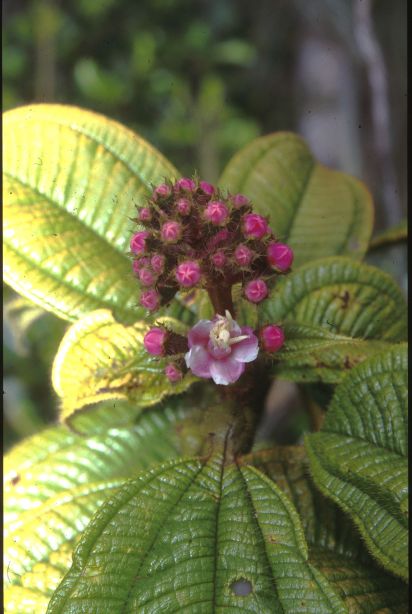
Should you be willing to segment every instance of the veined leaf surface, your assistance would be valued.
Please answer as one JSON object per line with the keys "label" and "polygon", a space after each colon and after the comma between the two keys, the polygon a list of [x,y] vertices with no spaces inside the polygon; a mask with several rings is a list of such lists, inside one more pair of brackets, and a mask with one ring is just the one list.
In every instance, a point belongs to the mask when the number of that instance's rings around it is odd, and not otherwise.
{"label": "veined leaf surface", "polygon": [[126,479],[153,464],[178,455],[179,445],[175,430],[192,408],[178,405],[150,410],[136,418],[132,406],[129,410],[131,423],[127,427],[107,429],[87,436],[78,435],[63,425],[52,427],[16,446],[5,458],[5,559],[6,614],[44,614],[51,595],[70,566],[73,546],[96,510]]}
{"label": "veined leaf surface", "polygon": [[[342,600],[316,568],[309,563],[307,548],[297,514],[287,497],[269,479],[254,468],[226,462],[221,456],[214,455],[206,463],[195,459],[183,460],[161,466],[125,486],[94,517],[75,552],[73,566],[52,598],[48,612],[54,614],[89,612],[107,613],[192,612],[202,613],[230,611],[268,614],[275,611],[338,614],[347,612]],[[244,596],[237,595],[235,588],[238,581],[247,582],[251,592]]]}
{"label": "veined leaf surface", "polygon": [[158,152],[142,139],[120,124],[96,113],[69,106],[41,104],[21,107],[4,113],[3,134],[4,139],[3,186],[4,274],[6,282],[18,292],[64,319],[74,320],[94,309],[105,307],[111,309],[118,319],[129,323],[145,316],[145,310],[138,306],[138,288],[133,277],[128,246],[133,228],[130,218],[135,216],[135,205],[142,203],[152,184],[178,175],[176,169]]}
{"label": "veined leaf surface", "polygon": [[368,554],[352,520],[343,513],[335,503],[323,496],[315,486],[309,474],[308,460],[303,446],[278,446],[271,449],[259,450],[241,458],[241,462],[255,466],[273,480],[290,499],[298,512],[309,548],[309,559],[333,584],[343,600],[350,614],[369,614],[382,611],[387,607],[391,613],[406,614],[408,601],[407,586],[400,580],[385,572]]}
{"label": "veined leaf surface", "polygon": [[408,535],[407,422],[407,350],[404,344],[396,349],[376,355],[354,369],[337,388],[333,399],[320,432],[306,436],[306,443],[314,480],[323,493],[335,501],[356,523],[372,555],[388,570],[406,579],[408,572]]}
{"label": "veined leaf surface", "polygon": [[400,289],[390,276],[376,268],[357,262],[345,257],[332,257],[308,264],[278,281],[268,298],[261,305],[259,309],[260,324],[273,323],[289,323],[323,327],[336,334],[355,338],[372,339],[394,342],[406,339],[406,304]]}
{"label": "veined leaf surface", "polygon": [[372,230],[373,212],[371,196],[363,184],[351,176],[328,168],[318,163],[303,140],[295,133],[279,132],[254,140],[234,156],[225,169],[219,181],[220,186],[234,192],[242,192],[251,199],[257,212],[270,217],[271,226],[277,238],[290,244],[295,253],[295,266],[326,256],[346,254],[360,259],[366,251]]}

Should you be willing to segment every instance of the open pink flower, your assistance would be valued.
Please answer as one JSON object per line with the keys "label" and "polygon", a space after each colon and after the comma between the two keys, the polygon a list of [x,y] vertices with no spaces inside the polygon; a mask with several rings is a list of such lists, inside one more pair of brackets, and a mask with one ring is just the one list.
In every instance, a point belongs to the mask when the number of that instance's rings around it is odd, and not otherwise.
{"label": "open pink flower", "polygon": [[212,320],[201,320],[190,330],[188,336],[189,352],[185,353],[186,366],[191,369],[194,374],[202,378],[212,378],[216,384],[227,385],[236,382],[245,370],[245,363],[255,360],[259,352],[258,340],[250,327],[240,327],[232,318],[227,310],[225,316],[218,315]]}

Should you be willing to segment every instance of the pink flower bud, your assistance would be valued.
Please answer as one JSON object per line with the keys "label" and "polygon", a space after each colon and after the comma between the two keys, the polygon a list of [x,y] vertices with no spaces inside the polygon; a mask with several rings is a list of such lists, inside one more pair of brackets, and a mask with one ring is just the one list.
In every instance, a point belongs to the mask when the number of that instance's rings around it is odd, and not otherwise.
{"label": "pink flower bud", "polygon": [[251,202],[250,201],[247,197],[242,194],[237,194],[232,197],[232,202],[234,207],[237,208],[247,205]]}
{"label": "pink flower bud", "polygon": [[140,231],[135,233],[132,238],[130,244],[130,248],[133,253],[138,254],[143,254],[146,249],[146,240],[150,233],[147,231]]}
{"label": "pink flower bud", "polygon": [[191,287],[195,285],[199,282],[201,276],[199,264],[195,261],[185,261],[178,265],[176,272],[176,278],[180,285],[184,287]]}
{"label": "pink flower bud", "polygon": [[219,225],[223,223],[227,220],[229,213],[228,209],[224,203],[220,201],[210,201],[205,210],[204,215],[206,219],[210,222],[215,225]]}
{"label": "pink flower bud", "polygon": [[205,194],[209,196],[212,196],[215,190],[214,186],[213,185],[209,183],[204,181],[200,181],[200,185],[199,183],[200,188],[203,192]]}
{"label": "pink flower bud", "polygon": [[155,201],[158,198],[164,198],[168,197],[171,193],[171,187],[165,184],[160,184],[160,185],[156,187],[153,193],[153,197]]}
{"label": "pink flower bud", "polygon": [[214,266],[218,268],[222,268],[225,265],[226,261],[226,257],[223,251],[220,250],[211,256],[211,261],[214,265]]}
{"label": "pink flower bud", "polygon": [[260,302],[267,297],[268,293],[268,289],[266,283],[261,279],[256,279],[249,282],[246,286],[244,291],[247,299],[251,302],[256,303]]}
{"label": "pink flower bud", "polygon": [[161,230],[161,238],[167,243],[175,243],[181,236],[181,226],[178,222],[174,221],[168,221],[162,225]]}
{"label": "pink flower bud", "polygon": [[156,273],[160,274],[164,271],[165,259],[164,255],[160,254],[157,254],[153,255],[150,261],[151,266]]}
{"label": "pink flower bud", "polygon": [[150,286],[154,284],[155,280],[155,276],[151,270],[145,267],[144,267],[139,270],[138,275],[140,281],[143,286]]}
{"label": "pink flower bud", "polygon": [[138,217],[139,221],[143,222],[147,222],[151,220],[152,216],[150,209],[148,207],[144,207],[138,210]]}
{"label": "pink flower bud", "polygon": [[267,249],[267,257],[269,262],[271,266],[283,272],[289,269],[293,261],[294,256],[293,251],[288,245],[280,243],[270,243]]}
{"label": "pink flower bud", "polygon": [[151,289],[141,293],[140,298],[140,304],[147,309],[151,311],[155,311],[158,307],[160,302],[160,297],[156,290]]}
{"label": "pink flower bud", "polygon": [[245,215],[243,219],[243,231],[246,238],[257,239],[261,239],[268,231],[268,224],[265,218],[258,214],[252,213]]}
{"label": "pink flower bud", "polygon": [[175,190],[180,190],[178,189],[191,192],[189,191],[194,191],[196,188],[196,182],[189,178],[180,178],[175,184]]}
{"label": "pink flower bud", "polygon": [[162,356],[165,354],[164,345],[167,335],[167,331],[161,328],[157,327],[153,327],[148,331],[144,337],[143,344],[147,352],[155,356]]}
{"label": "pink flower bud", "polygon": [[178,200],[176,205],[177,211],[180,215],[185,216],[189,215],[191,208],[191,204],[189,200],[185,198],[182,198]]}
{"label": "pink flower bud", "polygon": [[271,324],[270,324],[263,327],[259,333],[261,344],[263,349],[268,352],[275,352],[279,350],[283,344],[285,339],[283,331],[281,327]]}
{"label": "pink flower bud", "polygon": [[166,366],[164,371],[166,376],[171,383],[175,383],[181,380],[183,376],[182,372],[175,364],[171,363]]}
{"label": "pink flower bud", "polygon": [[234,253],[234,256],[236,261],[240,266],[244,267],[249,265],[251,261],[253,256],[253,252],[245,245],[240,244],[242,245],[238,245]]}
{"label": "pink flower bud", "polygon": [[149,258],[143,257],[144,258],[140,258],[133,261],[133,271],[137,274],[140,270],[141,268],[146,266],[150,264],[150,262]]}

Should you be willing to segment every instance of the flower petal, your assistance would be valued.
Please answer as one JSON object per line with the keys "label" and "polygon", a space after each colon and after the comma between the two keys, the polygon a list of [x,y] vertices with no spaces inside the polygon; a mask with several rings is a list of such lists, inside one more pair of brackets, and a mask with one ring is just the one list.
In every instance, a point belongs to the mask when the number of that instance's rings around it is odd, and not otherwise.
{"label": "flower petal", "polygon": [[186,366],[192,370],[193,374],[203,378],[211,378],[210,368],[211,364],[211,359],[207,351],[200,345],[196,345],[189,350],[185,355]]}
{"label": "flower petal", "polygon": [[256,359],[259,351],[258,338],[253,334],[253,330],[249,327],[242,327],[241,332],[242,335],[248,335],[248,339],[243,340],[237,343],[232,346],[232,352],[231,356],[237,361],[242,362],[250,362]]}
{"label": "flower petal", "polygon": [[227,385],[237,381],[244,371],[245,369],[245,364],[235,361],[231,356],[226,359],[217,361],[218,360],[212,360],[210,368],[210,374],[216,384]]}
{"label": "flower petal", "polygon": [[208,320],[201,320],[188,332],[188,337],[189,349],[196,345],[206,346],[209,340],[209,334],[212,327],[212,321]]}

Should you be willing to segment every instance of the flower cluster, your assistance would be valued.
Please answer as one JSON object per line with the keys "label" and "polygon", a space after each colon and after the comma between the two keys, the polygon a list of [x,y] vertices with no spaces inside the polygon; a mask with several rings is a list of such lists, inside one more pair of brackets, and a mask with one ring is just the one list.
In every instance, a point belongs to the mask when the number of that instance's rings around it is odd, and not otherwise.
{"label": "flower cluster", "polygon": [[153,327],[146,334],[144,340],[145,349],[152,355],[158,357],[167,357],[172,360],[165,366],[165,376],[173,383],[181,380],[185,372],[190,369],[193,374],[201,378],[212,379],[216,384],[227,385],[236,382],[245,370],[245,364],[253,361],[257,358],[259,351],[259,346],[268,353],[276,352],[283,345],[284,337],[282,329],[274,325],[267,325],[261,329],[257,337],[251,327],[245,326],[241,327],[233,319],[230,313],[226,310],[225,316],[218,315],[212,320],[200,320],[189,332],[187,338],[160,326]]}
{"label": "flower cluster", "polygon": [[145,336],[144,343],[146,350],[154,356],[168,358],[165,375],[173,383],[179,381],[189,369],[198,377],[212,379],[216,384],[227,385],[235,382],[244,372],[246,363],[256,360],[260,348],[267,353],[276,352],[284,343],[283,329],[272,323],[255,332],[248,326],[240,327],[233,317],[232,286],[241,283],[244,297],[257,305],[269,295],[268,285],[279,275],[288,272],[294,259],[290,246],[277,241],[265,217],[254,212],[250,200],[243,194],[226,194],[209,183],[184,177],[174,183],[166,182],[156,187],[144,207],[138,209],[136,220],[140,228],[132,237],[130,246],[133,257],[133,269],[141,287],[140,304],[152,312],[169,302],[178,291],[202,288],[208,292],[216,314],[213,320],[202,320],[193,327],[187,337],[172,332],[161,326],[154,326]]}
{"label": "flower cluster", "polygon": [[224,314],[224,309],[233,307],[223,303],[216,288],[230,289],[235,283],[242,283],[244,298],[253,303],[259,303],[268,296],[268,280],[289,270],[293,259],[293,253],[289,246],[277,241],[266,218],[254,212],[250,200],[242,194],[226,195],[209,183],[188,178],[183,178],[174,183],[166,182],[156,187],[144,207],[139,209],[135,220],[141,228],[132,236],[130,248],[134,258],[133,267],[142,289],[140,300],[142,306],[153,312],[170,301],[177,291],[203,287],[208,291],[216,311]]}

